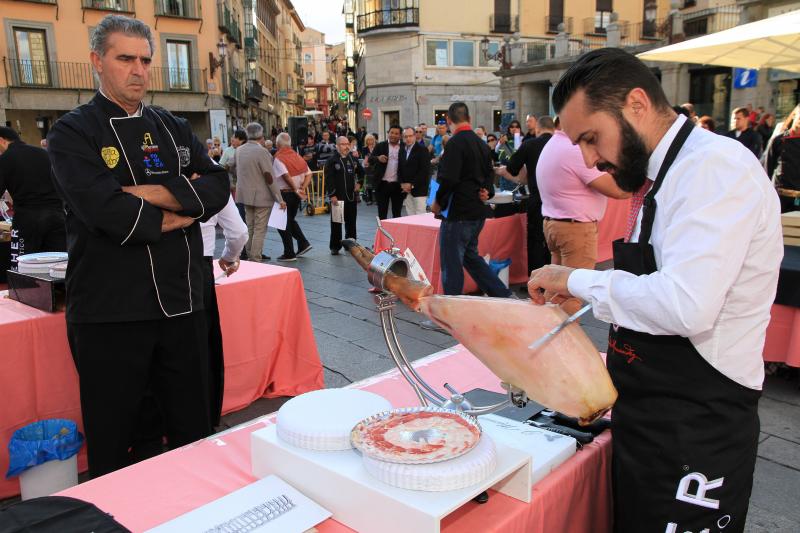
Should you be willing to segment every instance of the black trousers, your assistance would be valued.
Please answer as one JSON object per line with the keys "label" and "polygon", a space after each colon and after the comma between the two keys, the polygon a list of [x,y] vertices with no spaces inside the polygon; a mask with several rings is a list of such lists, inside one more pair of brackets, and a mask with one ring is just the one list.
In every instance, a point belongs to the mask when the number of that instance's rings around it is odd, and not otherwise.
{"label": "black trousers", "polygon": [[224,359],[222,337],[214,278],[213,263],[213,258],[206,256],[203,264],[204,274],[204,304],[208,336],[209,374],[209,406],[210,422],[213,429],[220,424],[224,391]]}
{"label": "black trousers", "polygon": [[27,208],[16,209],[13,221],[13,227],[18,233],[19,250],[20,254],[29,254],[41,252],[63,252],[67,250],[66,244],[65,215],[62,208],[43,208],[29,207]]}
{"label": "black trousers", "polygon": [[398,218],[402,216],[402,208],[404,196],[401,186],[399,182],[392,182],[380,181],[375,192],[378,206],[379,219],[383,220],[388,218],[388,210],[391,201],[392,213],[393,218]]}
{"label": "black trousers", "polygon": [[174,318],[135,322],[67,324],[68,339],[79,377],[81,406],[87,443],[90,476],[96,477],[127,466],[131,460],[129,450],[141,419],[142,403],[146,390],[150,387],[163,420],[168,444],[171,450],[211,435],[208,401],[208,339],[205,313],[200,311]]}
{"label": "black trousers", "polygon": [[296,217],[301,200],[298,194],[291,192],[282,192],[282,196],[287,206],[287,223],[286,230],[277,230],[282,240],[284,248],[284,255],[288,257],[295,256],[294,244],[292,239],[296,240],[298,244],[297,252],[303,250],[309,243],[296,220]]}
{"label": "black trousers", "polygon": [[[357,239],[356,231],[357,205],[356,201],[346,201],[338,200],[344,203],[343,215],[345,230],[345,238],[353,239]],[[339,251],[342,247],[341,241],[342,239],[342,223],[336,223],[331,220],[331,227],[330,242],[329,246],[331,251]]]}
{"label": "black trousers", "polygon": [[540,200],[532,200],[528,205],[527,218],[527,247],[528,275],[532,271],[551,263],[551,257],[544,234],[543,227],[544,220],[541,212],[542,204]]}

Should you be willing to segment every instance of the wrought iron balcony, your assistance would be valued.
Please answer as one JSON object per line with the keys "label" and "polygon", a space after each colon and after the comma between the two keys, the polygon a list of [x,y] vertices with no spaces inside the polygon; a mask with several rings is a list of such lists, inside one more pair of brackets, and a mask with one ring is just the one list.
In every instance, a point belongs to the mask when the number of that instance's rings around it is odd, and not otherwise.
{"label": "wrought iron balcony", "polygon": [[247,79],[247,87],[246,96],[247,100],[251,100],[259,102],[263,99],[263,92],[261,83],[257,80],[253,79]]}
{"label": "wrought iron balcony", "polygon": [[242,46],[242,37],[236,13],[231,11],[226,2],[221,1],[217,3],[218,26],[221,32],[227,34],[229,41],[234,42],[240,49]]}
{"label": "wrought iron balcony", "polygon": [[223,78],[224,83],[223,90],[223,95],[227,97],[243,103],[245,101],[241,78],[241,74],[235,70],[232,72],[228,72]]}
{"label": "wrought iron balcony", "polygon": [[383,29],[413,27],[419,26],[419,12],[417,0],[401,0],[400,4],[405,3],[407,7],[392,9],[377,10],[357,15],[357,32],[364,32]]}
{"label": "wrought iron balcony", "polygon": [[255,26],[251,23],[245,22],[244,28],[245,32],[244,42],[245,54],[247,61],[260,59],[260,47],[258,39],[258,35]]}
{"label": "wrought iron balcony", "polygon": [[[98,86],[90,63],[35,61],[4,58],[3,63],[4,71],[10,87],[21,88],[61,89],[82,90],[96,90]],[[163,67],[151,67],[149,90],[155,92],[178,92],[201,93],[207,92],[204,83],[205,77],[201,69],[182,69]]]}
{"label": "wrought iron balcony", "polygon": [[157,92],[174,92],[197,93],[203,93],[207,92],[205,85],[206,78],[202,69],[187,69],[163,67],[151,67],[150,71],[150,91]]}
{"label": "wrought iron balcony", "polygon": [[89,63],[39,61],[4,58],[3,63],[5,75],[10,87],[69,89],[83,89],[94,90],[97,86]]}
{"label": "wrought iron balcony", "polygon": [[549,15],[545,17],[545,31],[548,33],[560,33],[559,25],[563,23],[565,33],[573,34],[573,17],[567,17],[555,15]]}
{"label": "wrought iron balcony", "polygon": [[[606,36],[608,28],[613,22],[604,19],[600,25],[595,17],[591,17],[584,19],[584,35],[593,36]],[[629,34],[629,21],[618,20],[616,22],[619,26],[622,38],[626,38]]]}
{"label": "wrought iron balcony", "polygon": [[88,9],[104,11],[109,11],[127,13],[135,13],[135,5],[134,0],[81,0],[81,7],[84,9]]}
{"label": "wrought iron balcony", "polygon": [[194,19],[200,19],[202,15],[201,6],[201,0],[155,0],[155,16],[179,18]]}
{"label": "wrought iron balcony", "polygon": [[33,3],[43,4],[52,5],[58,5],[58,4],[57,0],[18,0],[21,1],[25,1]]}
{"label": "wrought iron balcony", "polygon": [[512,17],[509,13],[504,13],[500,14],[497,13],[490,15],[490,33],[513,33],[519,30],[519,17],[517,16]]}

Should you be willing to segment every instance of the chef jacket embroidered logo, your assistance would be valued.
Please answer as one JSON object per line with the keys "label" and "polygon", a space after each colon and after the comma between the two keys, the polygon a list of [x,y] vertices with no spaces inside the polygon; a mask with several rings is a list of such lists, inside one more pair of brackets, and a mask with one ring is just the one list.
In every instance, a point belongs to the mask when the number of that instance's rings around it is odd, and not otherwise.
{"label": "chef jacket embroidered logo", "polygon": [[144,133],[143,143],[141,147],[142,151],[147,154],[152,154],[157,153],[159,150],[159,146],[153,143],[152,135],[148,132]]}
{"label": "chef jacket embroidered logo", "polygon": [[188,147],[184,146],[178,146],[177,148],[179,159],[179,163],[182,168],[188,167],[190,163],[190,151]]}
{"label": "chef jacket embroidered logo", "polygon": [[119,152],[116,148],[112,146],[113,147],[103,147],[101,150],[101,155],[108,168],[112,169],[115,168],[119,161],[120,156]]}

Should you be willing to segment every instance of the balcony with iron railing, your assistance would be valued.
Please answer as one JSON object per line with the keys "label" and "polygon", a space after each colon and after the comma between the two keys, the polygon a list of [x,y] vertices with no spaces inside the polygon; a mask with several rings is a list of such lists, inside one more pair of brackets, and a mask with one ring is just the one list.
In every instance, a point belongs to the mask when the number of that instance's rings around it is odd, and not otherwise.
{"label": "balcony with iron railing", "polygon": [[246,99],[254,101],[259,102],[263,99],[263,91],[262,86],[259,80],[253,79],[248,79],[246,89]]}
{"label": "balcony with iron railing", "polygon": [[220,1],[217,5],[218,25],[219,29],[228,36],[229,41],[235,43],[240,49],[242,46],[241,31],[238,22],[238,16],[231,10],[226,2]]}
{"label": "balcony with iron railing", "polygon": [[705,9],[694,10],[687,12],[681,12],[681,16],[683,23],[683,34],[687,38],[709,34],[735,27],[741,23],[742,6],[735,4],[728,4]]}
{"label": "balcony with iron railing", "polygon": [[670,17],[665,19],[649,20],[626,25],[626,32],[621,32],[620,39],[620,47],[626,47],[649,46],[664,44],[668,43],[672,32],[672,26]]}
{"label": "balcony with iron railing", "polygon": [[[86,90],[96,90],[98,85],[93,73],[91,64],[87,63],[20,60],[3,58],[3,68],[10,87],[19,88]],[[201,69],[183,69],[164,67],[150,67],[150,75],[149,90],[155,92],[177,92],[200,93],[207,92],[204,83],[205,77]]]}
{"label": "balcony with iron railing", "polygon": [[546,33],[558,33],[562,30],[558,26],[562,24],[564,25],[563,29],[566,33],[573,34],[573,17],[566,17],[562,15],[547,15],[545,18],[545,29]]}
{"label": "balcony with iron railing", "polygon": [[194,19],[198,20],[202,18],[201,4],[201,0],[155,0],[155,16],[160,17],[182,18],[189,19]]}
{"label": "balcony with iron railing", "polygon": [[417,0],[406,0],[407,7],[392,9],[375,10],[358,15],[356,24],[358,33],[362,33],[376,30],[393,29],[400,29],[419,26],[419,12]]}
{"label": "balcony with iron railing", "polygon": [[233,70],[232,72],[228,72],[223,77],[223,94],[224,96],[243,103],[245,101],[242,84],[242,78],[241,73],[237,70]]}
{"label": "balcony with iron railing", "polygon": [[519,16],[512,16],[507,13],[495,13],[490,15],[490,19],[489,24],[491,33],[513,33],[519,30]]}
{"label": "balcony with iron railing", "polygon": [[[589,36],[605,36],[607,33],[607,28],[612,22],[605,19],[600,24],[595,17],[584,18],[583,30],[583,34]],[[619,26],[622,36],[626,37],[629,32],[628,27],[630,22],[621,20],[617,20],[616,22]]]}
{"label": "balcony with iron railing", "polygon": [[244,32],[245,34],[244,41],[245,54],[247,61],[260,59],[260,47],[258,39],[258,34],[256,28],[252,23],[246,22],[244,26]]}
{"label": "balcony with iron railing", "polygon": [[41,4],[54,5],[58,5],[58,4],[57,0],[16,0],[19,1],[23,1],[33,3]]}
{"label": "balcony with iron railing", "polygon": [[134,0],[81,0],[81,8],[86,9],[127,13],[135,13],[135,5]]}

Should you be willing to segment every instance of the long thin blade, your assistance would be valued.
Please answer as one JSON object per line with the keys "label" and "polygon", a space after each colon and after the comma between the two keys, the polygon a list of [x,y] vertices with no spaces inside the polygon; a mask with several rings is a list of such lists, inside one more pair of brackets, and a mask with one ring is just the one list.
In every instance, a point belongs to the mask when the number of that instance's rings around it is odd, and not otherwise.
{"label": "long thin blade", "polygon": [[587,304],[575,313],[566,319],[560,324],[529,346],[529,349],[536,351],[552,339],[552,338],[569,325],[574,322],[584,314],[591,309],[591,304]]}

